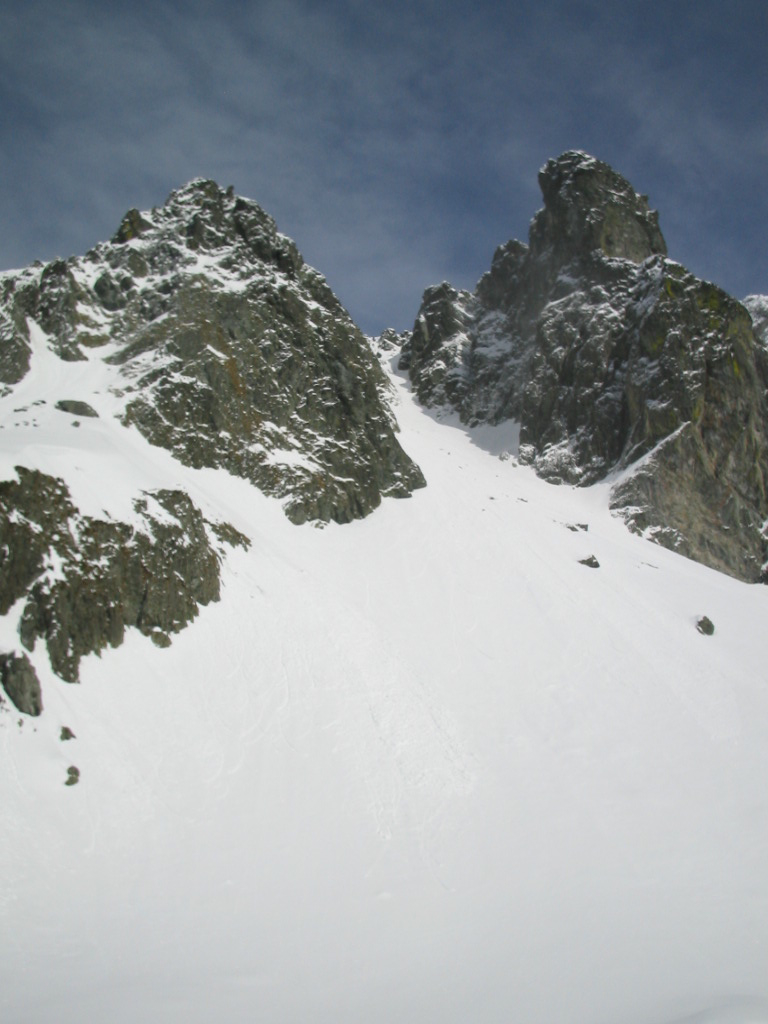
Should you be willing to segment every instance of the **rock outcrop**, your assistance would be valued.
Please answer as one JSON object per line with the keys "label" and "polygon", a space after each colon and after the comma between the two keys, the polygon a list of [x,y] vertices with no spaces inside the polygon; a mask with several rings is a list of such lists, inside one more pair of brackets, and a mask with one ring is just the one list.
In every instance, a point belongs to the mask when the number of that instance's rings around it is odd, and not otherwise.
{"label": "rock outcrop", "polygon": [[768,295],[750,295],[743,300],[743,304],[750,314],[752,319],[754,332],[756,336],[767,350],[768,348]]}
{"label": "rock outcrop", "polygon": [[[22,646],[33,652],[38,638],[45,642],[52,668],[65,682],[78,682],[81,657],[121,644],[126,628],[134,627],[163,646],[169,643],[169,634],[181,631],[198,613],[199,607],[219,598],[222,543],[248,544],[247,540],[226,524],[207,523],[184,491],[160,490],[135,500],[136,521],[129,523],[89,517],[78,512],[63,481],[19,465],[16,480],[0,481],[0,614],[6,615],[18,601],[22,604],[19,631]],[[25,683],[18,661],[3,666],[3,685],[16,706],[30,714],[40,713],[19,704],[18,695],[23,689],[25,704],[39,704],[39,689]],[[18,681],[9,687],[8,672]]]}
{"label": "rock outcrop", "polygon": [[[400,447],[389,405],[389,383],[370,345],[317,271],[305,264],[296,246],[258,205],[203,179],[173,192],[164,205],[149,212],[128,211],[113,238],[81,256],[0,275],[0,397],[12,393],[30,371],[32,353],[43,353],[45,396],[14,409],[10,428],[36,428],[39,408],[69,414],[68,426],[82,426],[80,419],[118,419],[189,467],[219,467],[282,500],[286,514],[295,524],[310,520],[346,522],[369,514],[385,496],[406,496],[425,483],[420,471]],[[44,641],[53,671],[66,681],[77,682],[81,657],[121,643],[127,627],[135,627],[161,646],[196,616],[199,606],[218,599],[222,543],[247,543],[229,524],[207,524],[187,494],[173,487],[136,495],[131,522],[84,516],[73,502],[66,481],[18,464],[15,479],[0,480],[0,616],[14,611],[21,645],[29,652]],[[4,690],[20,710],[36,715],[42,707],[34,667],[26,655],[8,654],[2,664]],[[63,380],[81,381],[83,375],[62,373],[62,393],[55,392],[55,356],[64,363],[89,362],[86,379],[100,381],[93,392],[69,393]]]}
{"label": "rock outcrop", "polygon": [[700,280],[666,257],[666,245],[648,201],[607,165],[582,153],[569,152],[545,165],[539,177],[545,205],[531,223],[529,246],[514,240],[500,247],[474,293],[460,292],[446,283],[426,291],[413,331],[403,348],[400,366],[407,368],[419,397],[429,405],[448,404],[468,423],[520,420],[520,457],[549,481],[585,485],[619,473],[611,504],[633,529],[692,558],[744,580],[760,580],[768,553],[763,525],[768,517],[768,359],[747,309],[716,286]]}
{"label": "rock outcrop", "polygon": [[277,231],[274,221],[257,204],[201,179],[173,192],[164,206],[149,212],[128,211],[113,239],[79,257],[0,278],[0,380],[10,385],[21,379],[29,364],[29,320],[47,334],[51,347],[63,360],[79,360],[96,350],[121,370],[124,423],[136,426],[151,443],[168,449],[187,466],[221,467],[285,501],[286,514],[297,524],[310,519],[344,522],[367,515],[386,496],[407,496],[425,481],[400,446],[387,408],[387,381],[366,340],[319,273],[305,264],[295,244]]}

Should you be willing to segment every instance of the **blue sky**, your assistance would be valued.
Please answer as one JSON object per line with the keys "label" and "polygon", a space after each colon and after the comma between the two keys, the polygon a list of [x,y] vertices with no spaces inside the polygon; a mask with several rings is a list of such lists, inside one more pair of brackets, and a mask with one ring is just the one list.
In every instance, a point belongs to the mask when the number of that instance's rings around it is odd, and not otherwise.
{"label": "blue sky", "polygon": [[109,5],[91,0],[27,0],[0,8],[0,269],[82,252],[113,233],[127,208],[160,205],[172,189],[197,176],[211,177],[260,203],[322,273],[361,326],[369,332],[412,325],[424,287],[445,280],[471,289],[489,264],[495,247],[513,236],[526,240],[530,219],[541,204],[536,172],[546,159],[572,147],[585,150],[615,166],[658,209],[671,257],[738,296],[768,291],[768,0],[630,0],[444,3],[358,0],[154,1]]}

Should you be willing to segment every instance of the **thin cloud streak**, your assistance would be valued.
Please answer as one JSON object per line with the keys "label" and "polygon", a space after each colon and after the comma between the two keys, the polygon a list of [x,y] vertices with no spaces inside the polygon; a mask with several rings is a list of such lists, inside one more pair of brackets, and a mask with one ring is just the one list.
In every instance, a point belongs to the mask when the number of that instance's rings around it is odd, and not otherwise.
{"label": "thin cloud streak", "polygon": [[[126,207],[157,205],[173,188],[198,175],[210,176],[259,201],[323,273],[365,330],[411,326],[423,288],[447,277],[460,287],[473,287],[498,245],[514,235],[526,239],[529,220],[540,204],[535,172],[548,157],[578,147],[609,161],[658,206],[672,255],[705,276],[726,273],[721,283],[740,294],[768,289],[768,262],[755,225],[765,218],[764,177],[768,116],[746,91],[766,80],[735,75],[736,55],[720,54],[730,78],[723,84],[709,53],[685,50],[686,32],[699,43],[711,37],[712,2],[675,4],[677,23],[656,3],[623,5],[620,16],[595,3],[407,5],[396,0],[385,10],[351,1],[205,5],[162,3],[149,15],[143,5],[127,3],[113,13],[84,0],[64,7],[33,0],[19,12],[0,14],[0,98],[9,114],[0,138],[2,232],[0,266],[83,250],[113,232]],[[743,98],[738,117],[728,113],[733,95]],[[656,15],[664,32],[649,32]]]}

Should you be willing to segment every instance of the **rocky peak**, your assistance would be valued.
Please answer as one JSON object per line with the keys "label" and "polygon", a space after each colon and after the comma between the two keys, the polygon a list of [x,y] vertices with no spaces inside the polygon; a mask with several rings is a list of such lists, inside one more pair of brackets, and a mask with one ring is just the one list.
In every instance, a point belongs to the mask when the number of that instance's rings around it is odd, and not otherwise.
{"label": "rocky peak", "polygon": [[113,244],[122,245],[140,238],[146,243],[157,245],[163,241],[177,246],[180,241],[189,251],[212,254],[236,251],[239,259],[249,268],[258,263],[271,263],[295,277],[304,262],[294,242],[278,232],[275,220],[254,201],[235,195],[233,187],[223,189],[214,180],[196,179],[171,193],[163,206],[144,213],[134,209],[127,212],[112,240]]}
{"label": "rocky peak", "polygon": [[385,495],[406,495],[425,481],[399,446],[388,409],[386,377],[366,340],[319,272],[305,264],[297,247],[258,204],[208,180],[197,179],[171,193],[164,205],[149,211],[128,210],[111,242],[98,245],[85,255],[3,279],[0,291],[0,334],[7,335],[3,382],[14,385],[29,370],[29,322],[41,327],[56,354],[70,361],[101,357],[119,370],[115,386],[123,396],[122,422],[136,426],[152,444],[167,448],[186,465],[222,467],[285,501],[286,512],[296,523],[311,519],[345,521],[367,515]]}
{"label": "rocky peak", "polygon": [[659,227],[657,213],[649,208],[648,197],[638,194],[627,180],[605,163],[582,152],[569,151],[557,158],[549,160],[540,171],[538,179],[545,205],[532,222],[529,242],[535,256],[551,251],[563,261],[599,250],[604,256],[630,260],[636,264],[653,255],[666,255],[667,247]]}
{"label": "rocky peak", "polygon": [[578,152],[568,152],[544,165],[539,177],[545,204],[531,224],[529,245],[513,240],[500,247],[474,293],[456,291],[448,284],[427,290],[401,359],[422,402],[455,408],[468,424],[516,419],[520,424],[520,458],[551,482],[587,485],[621,470],[625,477],[613,490],[612,505],[633,529],[704,563],[748,581],[764,576],[768,543],[762,524],[768,519],[768,353],[759,340],[766,308],[758,297],[748,301],[749,310],[714,285],[699,280],[665,256],[667,248],[647,199],[605,163]]}
{"label": "rocky peak", "polygon": [[[135,427],[150,445],[166,449],[185,467],[223,469],[279,500],[291,521],[345,522],[368,515],[387,496],[405,496],[424,484],[423,476],[398,443],[388,381],[374,352],[319,272],[305,264],[297,247],[258,204],[200,178],[171,193],[160,208],[127,211],[111,241],[98,244],[85,255],[0,275],[0,425],[10,450],[13,430],[90,430],[76,416],[99,424],[93,446],[111,445],[119,462],[125,427]],[[86,516],[70,498],[68,475],[48,477],[21,455],[12,479],[0,479],[0,615],[16,615],[20,644],[33,655],[38,639],[45,643],[53,671],[67,681],[77,681],[81,656],[122,642],[126,627],[135,627],[163,646],[196,615],[199,605],[218,599],[221,544],[245,542],[227,523],[209,523],[177,484],[135,495],[130,521]],[[0,684],[21,711],[37,713],[41,705],[33,664],[17,651],[0,651]],[[31,415],[13,397],[18,386],[44,389]],[[60,372],[54,367],[58,360],[77,364]],[[67,392],[65,381],[76,381],[76,394]],[[37,359],[45,381],[35,376]],[[22,439],[19,450],[35,449]]]}

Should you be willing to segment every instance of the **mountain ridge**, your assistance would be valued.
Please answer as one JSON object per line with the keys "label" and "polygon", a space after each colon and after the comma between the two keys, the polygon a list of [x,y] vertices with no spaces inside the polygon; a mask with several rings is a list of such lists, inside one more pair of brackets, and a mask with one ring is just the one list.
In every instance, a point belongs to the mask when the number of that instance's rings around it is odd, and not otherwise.
{"label": "mountain ridge", "polygon": [[455,408],[467,423],[520,420],[521,455],[550,481],[587,485],[643,460],[634,476],[624,478],[610,500],[629,527],[692,558],[748,581],[763,579],[768,553],[764,525],[768,518],[768,349],[756,336],[748,310],[716,286],[699,280],[668,257],[656,214],[626,180],[601,161],[575,150],[547,163],[539,174],[545,205],[531,222],[529,246],[515,240],[497,248],[491,270],[482,277],[474,293],[460,292],[445,283],[427,291],[401,360],[423,402]]}
{"label": "mountain ridge", "polygon": [[298,522],[310,519],[347,521],[376,507],[383,493],[405,495],[424,482],[397,444],[382,398],[387,384],[362,335],[318,272],[305,265],[294,242],[278,233],[274,221],[257,204],[202,178],[173,191],[164,205],[149,212],[128,211],[113,238],[80,256],[4,276],[1,283],[6,360],[0,364],[0,383],[17,384],[29,367],[29,316],[51,340],[60,359],[77,362],[102,351],[107,362],[119,366],[126,398],[120,415],[150,439],[190,465],[221,465],[287,501],[286,512]]}
{"label": "mountain ridge", "polygon": [[[406,497],[424,478],[399,445],[389,404],[391,387],[368,343],[318,272],[305,264],[297,248],[257,204],[202,178],[173,191],[164,205],[151,211],[128,210],[110,242],[100,243],[87,254],[0,275],[0,396],[7,401],[5,428],[18,437],[18,458],[9,445],[0,497],[0,612],[18,617],[18,646],[7,653],[17,666],[43,637],[57,675],[68,682],[78,681],[80,656],[122,643],[127,625],[162,643],[196,617],[199,605],[218,599],[223,544],[248,542],[228,525],[207,520],[172,482],[137,492],[112,513],[108,494],[93,515],[83,515],[70,495],[70,467],[61,475],[42,474],[34,457],[35,435],[78,429],[79,437],[107,436],[114,420],[191,468],[221,468],[279,499],[292,522],[347,522],[371,512],[385,496]],[[37,691],[32,699],[21,697],[19,710],[43,710]],[[27,393],[27,405],[16,406],[15,396]],[[34,681],[35,667],[23,669]]]}
{"label": "mountain ridge", "polygon": [[[427,482],[406,501],[382,500],[368,516],[295,524],[284,504],[313,498],[302,473],[280,472],[297,493],[267,493],[225,464],[229,441],[205,429],[205,396],[222,365],[203,314],[227,304],[221,261],[248,242],[221,245],[235,201],[204,187],[215,216],[184,230],[152,255],[151,211],[117,230],[145,234],[106,246],[110,280],[93,291],[106,265],[94,257],[84,302],[63,271],[51,272],[40,295],[41,266],[15,286],[27,295],[5,313],[12,332],[26,302],[48,317],[88,314],[62,341],[68,360],[33,316],[22,316],[18,344],[29,348],[29,370],[0,397],[0,593],[10,606],[0,617],[0,1017],[5,1021],[188,1024],[314,1021],[360,1024],[611,1022],[745,1024],[768,1021],[767,712],[764,639],[768,592],[644,540],[608,509],[615,472],[585,487],[549,484],[521,449],[516,420],[470,424],[447,404],[425,406],[398,361],[401,339],[392,332],[368,342],[356,366],[376,358],[381,372],[366,377],[381,401],[360,411],[388,465],[379,416],[399,425],[398,443]],[[295,308],[299,331],[326,318],[269,255],[235,267],[234,306],[261,281],[254,308],[295,339],[279,312]],[[312,429],[287,415],[288,432],[261,438],[282,461],[320,456],[334,438],[332,430],[305,452],[298,432]],[[671,276],[660,253],[637,265],[623,258],[594,262],[626,291],[645,265]],[[214,452],[209,465],[178,457],[182,417],[163,418],[177,382],[193,449]],[[326,388],[321,337],[304,346],[304,379]],[[561,280],[564,301],[545,318],[550,338],[566,312],[576,322],[579,288]],[[141,330],[92,347],[77,340],[135,316]],[[168,261],[154,282],[120,270],[130,256]],[[140,422],[126,422],[126,408],[141,398]],[[607,301],[587,293],[595,323]],[[141,320],[142,297],[158,316]],[[512,349],[499,333],[497,360]]]}
{"label": "mountain ridge", "polygon": [[[584,485],[610,479],[610,506],[634,532],[749,582],[767,578],[768,444],[766,311],[760,296],[741,304],[670,260],[655,210],[614,169],[579,150],[547,162],[538,174],[545,206],[532,218],[528,246],[515,240],[500,246],[473,294],[444,284],[426,291],[411,335],[365,339],[317,270],[306,266],[296,245],[256,203],[201,177],[191,180],[150,211],[128,210],[113,236],[84,255],[0,275],[0,386],[9,400],[29,374],[31,353],[46,351],[46,392],[28,407],[33,430],[47,402],[55,405],[51,421],[79,427],[106,414],[192,469],[221,468],[279,499],[292,522],[347,522],[371,512],[385,496],[408,496],[426,480],[398,443],[388,381],[378,362],[400,348],[399,361],[425,405],[454,408],[469,425],[519,420],[519,441],[512,456],[551,482]],[[217,599],[224,545],[249,541],[228,525],[208,520],[172,485],[134,494],[121,516],[84,516],[71,502],[67,482],[20,460],[0,491],[0,559],[6,579],[3,614],[16,607],[21,648],[30,653],[41,636],[61,679],[76,681],[80,656],[121,642],[127,624],[164,643],[197,614],[198,603]],[[60,391],[56,363],[102,367],[98,390]],[[173,518],[171,548],[152,548],[163,529],[147,510],[148,500]],[[59,494],[66,513],[59,523],[41,518],[46,494]],[[168,574],[157,570],[178,544],[189,543],[189,555]],[[126,538],[140,539],[139,563],[128,570]],[[35,670],[17,648],[6,653],[34,682]],[[103,537],[86,557],[84,535]],[[39,712],[43,703],[35,693],[21,702]],[[31,479],[43,502],[24,489]]]}

